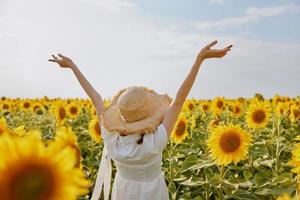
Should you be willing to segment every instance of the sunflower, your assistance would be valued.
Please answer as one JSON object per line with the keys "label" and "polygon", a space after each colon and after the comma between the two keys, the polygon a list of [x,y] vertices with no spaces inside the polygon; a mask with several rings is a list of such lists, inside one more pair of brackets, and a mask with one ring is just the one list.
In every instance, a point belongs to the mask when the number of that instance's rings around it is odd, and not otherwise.
{"label": "sunflower", "polygon": [[217,164],[222,165],[227,165],[234,161],[236,165],[239,161],[247,159],[248,147],[251,142],[252,142],[252,138],[250,134],[245,131],[238,125],[234,125],[230,123],[229,125],[221,125],[215,128],[208,138],[207,143],[210,152],[210,156],[214,159]]}
{"label": "sunflower", "polygon": [[297,122],[300,118],[300,107],[294,104],[293,103],[290,107],[290,118],[291,122]]}
{"label": "sunflower", "polygon": [[10,131],[10,134],[13,136],[23,137],[28,136],[34,137],[39,140],[40,140],[44,139],[42,138],[42,134],[40,130],[41,129],[33,129],[29,131],[28,132],[25,128],[25,125],[21,125],[17,127]]}
{"label": "sunflower", "polygon": [[32,107],[31,109],[32,105],[32,101],[29,99],[28,98],[24,99],[21,103],[21,109],[26,112],[31,111]]}
{"label": "sunflower", "polygon": [[287,193],[285,193],[277,197],[277,200],[292,200],[292,197]]}
{"label": "sunflower", "polygon": [[58,126],[62,125],[66,120],[67,118],[67,113],[65,107],[65,103],[62,101],[58,101],[54,104],[56,105],[52,108],[52,111],[55,115],[57,127]]}
{"label": "sunflower", "polygon": [[180,113],[179,117],[176,123],[175,127],[172,132],[171,135],[171,139],[176,143],[182,143],[182,142],[186,137],[188,135],[187,128],[187,120],[184,114],[182,113]]}
{"label": "sunflower", "polygon": [[[292,172],[297,174],[300,175],[300,143],[296,143],[294,146],[293,150],[290,152],[292,153],[292,157],[290,161],[289,160],[288,164],[293,166],[296,167],[291,170]],[[298,136],[294,139],[298,141],[300,140],[300,136]]]}
{"label": "sunflower", "polygon": [[211,119],[213,120],[209,121],[208,127],[208,131],[210,132],[214,131],[212,130],[222,124],[223,125],[224,125],[224,121],[219,120],[221,119],[215,118],[217,119]]}
{"label": "sunflower", "polygon": [[92,138],[93,139],[98,142],[101,142],[102,141],[101,132],[99,121],[97,117],[95,115],[90,122],[89,125],[89,133]]}
{"label": "sunflower", "polygon": [[218,117],[225,109],[225,98],[223,97],[217,97],[213,99],[212,103],[212,107],[214,115]]}
{"label": "sunflower", "polygon": [[0,135],[5,134],[10,132],[10,130],[7,125],[6,120],[4,117],[1,117],[0,120]]}
{"label": "sunflower", "polygon": [[189,113],[194,111],[196,107],[196,103],[194,102],[197,102],[193,99],[189,99],[185,100],[185,101],[183,105],[182,111],[184,112],[188,112]]}
{"label": "sunflower", "polygon": [[244,104],[246,100],[244,100],[246,99],[242,97],[238,97],[237,100],[238,102]]}
{"label": "sunflower", "polygon": [[190,127],[193,131],[193,129],[197,128],[197,120],[200,116],[196,114],[194,114],[190,117],[189,118],[188,122],[189,120],[188,124],[190,124]]}
{"label": "sunflower", "polygon": [[285,103],[280,102],[278,103],[277,104],[275,108],[275,116],[279,117],[283,116],[287,114],[289,110],[287,104]]}
{"label": "sunflower", "polygon": [[34,102],[33,102],[31,110],[33,111],[31,112],[33,112],[40,115],[41,114],[45,113],[45,109],[42,103],[38,101]]}
{"label": "sunflower", "polygon": [[206,113],[208,113],[210,110],[210,103],[206,101],[202,102],[200,104],[200,109],[204,111]]}
{"label": "sunflower", "polygon": [[248,108],[246,115],[247,126],[251,128],[258,129],[266,127],[269,122],[271,113],[269,105],[265,102],[258,103],[257,100],[256,102],[251,104]]}
{"label": "sunflower", "polygon": [[278,103],[283,102],[283,101],[282,97],[277,94],[273,97],[272,102],[275,107]]}
{"label": "sunflower", "polygon": [[13,138],[8,135],[2,135],[0,138],[0,187],[1,199],[10,200],[41,200],[39,199],[48,200],[54,200],[76,199],[76,196],[88,194],[91,182],[85,178],[85,175],[83,171],[74,167],[76,160],[72,151],[68,148],[58,150],[52,149],[47,149],[42,142],[42,141],[32,137]]}
{"label": "sunflower", "polygon": [[53,148],[60,149],[68,147],[71,148],[71,149],[76,157],[76,160],[75,167],[82,167],[81,164],[81,153],[79,145],[77,141],[77,138],[71,127],[68,127],[62,126],[57,129],[55,139],[54,141],[49,142],[49,148]]}
{"label": "sunflower", "polygon": [[12,102],[11,102],[7,100],[6,100],[1,103],[1,107],[0,110],[3,111],[1,110],[5,111],[9,111],[10,110],[12,106]]}
{"label": "sunflower", "polygon": [[237,101],[233,102],[232,103],[229,107],[229,109],[231,112],[230,111],[231,115],[233,115],[235,117],[240,117],[242,115],[243,111],[243,109],[242,104]]}
{"label": "sunflower", "polygon": [[80,111],[80,107],[79,104],[75,103],[74,101],[70,101],[70,103],[68,103],[66,107],[67,115],[71,118],[76,118],[78,115]]}

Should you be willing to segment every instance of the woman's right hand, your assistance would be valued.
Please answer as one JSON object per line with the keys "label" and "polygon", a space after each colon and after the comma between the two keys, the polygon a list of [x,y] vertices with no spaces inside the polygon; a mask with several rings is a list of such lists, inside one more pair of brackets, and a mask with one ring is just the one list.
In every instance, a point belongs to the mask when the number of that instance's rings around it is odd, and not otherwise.
{"label": "woman's right hand", "polygon": [[209,58],[220,58],[224,57],[233,45],[230,45],[222,49],[211,49],[211,47],[215,45],[217,42],[217,40],[214,41],[207,45],[203,48],[202,48],[197,57],[197,59],[201,59],[203,60]]}
{"label": "woman's right hand", "polygon": [[72,69],[75,65],[71,59],[67,57],[62,55],[63,54],[58,53],[58,56],[62,59],[60,59],[54,55],[51,56],[55,59],[48,59],[48,61],[55,62],[59,64],[61,66],[59,67],[66,68],[70,68]]}

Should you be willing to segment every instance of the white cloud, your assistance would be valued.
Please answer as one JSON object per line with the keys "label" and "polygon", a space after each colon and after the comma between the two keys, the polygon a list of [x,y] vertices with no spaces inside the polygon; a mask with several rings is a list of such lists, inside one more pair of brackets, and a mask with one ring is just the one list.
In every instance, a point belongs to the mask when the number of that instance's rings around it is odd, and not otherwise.
{"label": "white cloud", "polygon": [[118,14],[121,12],[126,12],[130,10],[138,8],[137,7],[137,5],[131,1],[127,0],[100,0],[102,1],[96,0],[81,0],[82,2],[90,4],[93,6],[97,6],[96,7],[113,14]]}
{"label": "white cloud", "polygon": [[300,12],[300,5],[292,5],[288,5],[276,6],[272,7],[258,8],[254,7],[250,7],[246,10],[245,15],[235,17],[231,17],[216,21],[208,21],[192,23],[195,28],[200,31],[204,31],[215,28],[220,29],[225,29],[234,27],[241,26],[248,23],[259,20],[259,19],[278,15],[283,14],[295,12]]}
{"label": "white cloud", "polygon": [[[215,48],[221,48],[229,44],[235,45],[225,58],[208,60],[203,63],[189,96],[197,98],[212,98],[218,95],[223,95],[228,97],[243,96],[253,96],[256,91],[271,97],[275,92],[294,96],[300,89],[295,83],[298,79],[295,75],[300,74],[299,63],[300,44],[286,43],[269,43],[255,39],[250,39],[246,36],[225,35],[221,36],[198,32],[190,33],[177,31],[173,27],[182,27],[186,24],[170,24],[170,27],[150,22],[136,12],[137,6],[128,1],[124,3],[115,0],[113,4],[107,0],[100,3],[93,0],[85,1],[72,1],[68,0],[48,1],[31,0],[24,2],[9,2],[0,14],[0,18],[5,25],[0,31],[0,66],[1,70],[0,79],[0,90],[2,96],[17,97],[36,97],[46,95],[50,97],[87,97],[74,75],[71,71],[59,68],[56,64],[47,61],[51,54],[60,52],[72,58],[94,87],[106,98],[110,97],[121,88],[131,85],[144,85],[174,97],[177,90],[190,70],[196,55],[203,46],[215,39],[219,41]],[[260,11],[251,9],[248,16],[261,16]]]}
{"label": "white cloud", "polygon": [[225,2],[225,0],[210,0],[208,1],[214,4],[224,4]]}

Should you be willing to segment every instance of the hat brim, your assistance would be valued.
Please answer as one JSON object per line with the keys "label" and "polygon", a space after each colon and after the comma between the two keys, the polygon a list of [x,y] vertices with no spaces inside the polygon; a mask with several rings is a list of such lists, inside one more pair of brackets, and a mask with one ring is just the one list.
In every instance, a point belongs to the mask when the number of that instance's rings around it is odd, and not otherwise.
{"label": "hat brim", "polygon": [[156,128],[162,121],[166,111],[173,99],[166,94],[162,95],[158,94],[153,90],[143,87],[148,93],[149,98],[148,101],[150,103],[151,111],[149,115],[145,118],[137,121],[131,122],[127,122],[122,119],[118,106],[117,102],[118,98],[126,89],[121,90],[114,96],[112,101],[110,105],[106,108],[102,116],[103,124],[104,128],[109,132],[116,132],[125,134],[134,133],[149,133],[154,132]]}

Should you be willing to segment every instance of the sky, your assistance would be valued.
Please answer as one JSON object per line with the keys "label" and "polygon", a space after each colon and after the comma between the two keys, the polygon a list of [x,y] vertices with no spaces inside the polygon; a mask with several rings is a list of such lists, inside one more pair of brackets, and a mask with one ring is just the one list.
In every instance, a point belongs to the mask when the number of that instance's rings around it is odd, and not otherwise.
{"label": "sky", "polygon": [[49,62],[51,55],[60,53],[71,58],[95,89],[105,98],[110,98],[121,89],[130,86],[146,86],[161,94],[167,94],[174,97],[191,69],[198,53],[206,45],[214,40],[219,40],[213,48],[219,49],[231,44],[234,45],[224,58],[206,59],[200,67],[195,81],[187,98],[204,99],[212,99],[216,97],[234,98],[241,97],[252,98],[257,92],[270,99],[275,95],[295,97],[300,95],[300,0],[188,0],[42,0],[0,0],[0,96],[12,98],[41,98],[45,96],[52,98],[89,98],[71,69],[60,68],[56,63]]}

